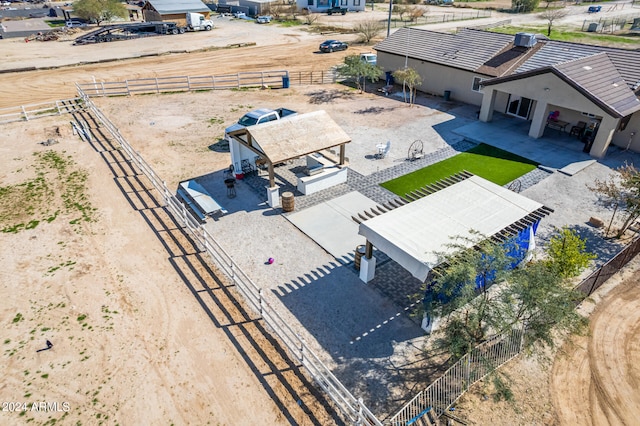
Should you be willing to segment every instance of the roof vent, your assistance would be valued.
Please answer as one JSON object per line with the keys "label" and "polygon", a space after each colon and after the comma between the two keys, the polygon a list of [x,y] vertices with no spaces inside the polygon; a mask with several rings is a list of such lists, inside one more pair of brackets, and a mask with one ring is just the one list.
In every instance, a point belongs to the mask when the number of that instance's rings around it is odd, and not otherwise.
{"label": "roof vent", "polygon": [[536,44],[537,40],[536,39],[535,34],[527,33],[517,33],[515,36],[514,45],[520,47],[524,47],[528,48],[532,47]]}

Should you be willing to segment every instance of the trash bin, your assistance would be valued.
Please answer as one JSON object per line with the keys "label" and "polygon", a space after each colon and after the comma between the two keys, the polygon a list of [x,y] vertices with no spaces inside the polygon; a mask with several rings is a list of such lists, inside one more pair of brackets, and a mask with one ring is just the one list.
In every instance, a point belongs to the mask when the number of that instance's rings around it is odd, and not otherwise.
{"label": "trash bin", "polygon": [[387,86],[393,85],[394,83],[394,78],[391,71],[387,71],[386,73],[385,71],[385,82]]}
{"label": "trash bin", "polygon": [[444,93],[444,101],[450,101],[451,93],[451,91],[449,90],[445,90]]}
{"label": "trash bin", "polygon": [[357,271],[361,270],[360,269],[361,261],[362,256],[365,254],[365,246],[363,245],[358,245],[355,251],[354,266]]}
{"label": "trash bin", "polygon": [[289,88],[290,81],[288,76],[283,76],[282,79],[282,84],[283,88]]}

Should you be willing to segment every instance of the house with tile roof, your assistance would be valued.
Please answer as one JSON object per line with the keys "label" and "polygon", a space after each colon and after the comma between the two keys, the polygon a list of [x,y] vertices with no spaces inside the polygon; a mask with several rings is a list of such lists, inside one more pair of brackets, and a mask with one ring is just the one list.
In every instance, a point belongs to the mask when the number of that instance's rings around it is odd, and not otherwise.
{"label": "house with tile roof", "polygon": [[142,9],[144,19],[146,22],[161,21],[168,21],[175,22],[180,26],[186,26],[186,13],[191,12],[202,14],[206,19],[210,19],[211,9],[199,0],[147,0]]}
{"label": "house with tile roof", "polygon": [[530,122],[529,135],[534,138],[542,137],[547,127],[573,134],[582,139],[591,155],[597,158],[604,157],[610,144],[640,152],[640,51],[555,41],[530,34],[507,35],[466,28],[455,35],[411,28],[402,28],[375,46],[378,54],[378,65],[389,72],[406,67],[414,68],[421,75],[423,83],[418,89],[424,92],[442,96],[447,92],[453,100],[480,106],[479,120],[491,122],[494,112],[500,112]]}

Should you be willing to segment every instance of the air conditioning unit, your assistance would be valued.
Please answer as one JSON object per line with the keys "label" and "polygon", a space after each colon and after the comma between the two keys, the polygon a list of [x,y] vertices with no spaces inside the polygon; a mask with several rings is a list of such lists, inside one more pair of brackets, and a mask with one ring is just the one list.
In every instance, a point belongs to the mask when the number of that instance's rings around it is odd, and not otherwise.
{"label": "air conditioning unit", "polygon": [[537,40],[536,39],[535,34],[527,33],[517,33],[515,36],[514,45],[520,47],[524,47],[528,48],[532,47],[536,44]]}

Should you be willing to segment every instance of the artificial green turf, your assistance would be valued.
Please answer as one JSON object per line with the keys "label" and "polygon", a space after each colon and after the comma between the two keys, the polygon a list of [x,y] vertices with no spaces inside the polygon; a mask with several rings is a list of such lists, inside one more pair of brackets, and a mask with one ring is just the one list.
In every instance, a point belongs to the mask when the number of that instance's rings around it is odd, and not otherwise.
{"label": "artificial green turf", "polygon": [[504,185],[525,174],[535,169],[538,163],[497,148],[484,144],[480,144],[470,150],[435,164],[381,184],[381,186],[400,196],[417,189],[465,170],[499,185]]}

